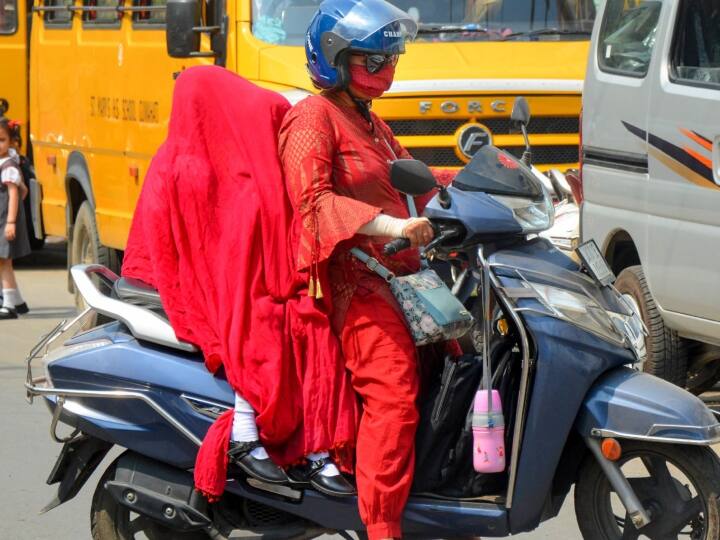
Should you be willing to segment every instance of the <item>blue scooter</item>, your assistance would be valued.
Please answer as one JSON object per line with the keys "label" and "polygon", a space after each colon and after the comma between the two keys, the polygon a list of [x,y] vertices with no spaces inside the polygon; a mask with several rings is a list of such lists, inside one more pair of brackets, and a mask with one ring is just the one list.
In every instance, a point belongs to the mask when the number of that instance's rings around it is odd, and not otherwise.
{"label": "blue scooter", "polygon": [[[408,536],[427,538],[501,537],[527,531],[556,516],[573,485],[577,520],[585,539],[685,538],[715,540],[720,537],[720,462],[710,446],[720,441],[720,422],[698,398],[679,388],[630,367],[644,358],[645,331],[641,319],[612,286],[613,275],[592,241],[579,247],[580,266],[536,234],[551,226],[553,207],[548,193],[528,167],[530,148],[521,161],[491,146],[482,147],[449,188],[441,188],[424,212],[437,231],[425,254],[447,262],[455,269],[453,291],[478,316],[483,357],[488,358],[501,342],[510,353],[501,364],[495,363],[492,379],[502,389],[506,418],[507,470],[484,492],[463,498],[425,492],[411,494],[404,513],[404,530]],[[74,497],[114,445],[127,449],[106,468],[93,496],[91,512],[92,536],[97,540],[144,538],[313,538],[327,532],[363,531],[355,499],[331,498],[310,489],[268,484],[241,476],[229,478],[224,498],[211,505],[193,490],[192,470],[199,444],[213,420],[234,404],[234,394],[225,379],[209,374],[195,346],[177,339],[165,316],[157,292],[139,282],[119,277],[98,264],[72,267],[72,279],[89,308],[72,321],[60,324],[37,344],[28,356],[26,389],[30,400],[40,395],[52,413],[51,436],[64,446],[47,481],[59,488],[47,511]],[[439,187],[425,165],[412,160],[400,160],[392,165],[392,184],[401,192],[417,196]],[[71,336],[92,310],[115,321]],[[519,99],[512,116],[524,133],[530,115],[525,102]],[[385,246],[389,254],[405,247],[401,240]],[[58,435],[59,423],[71,427],[71,434]],[[44,375],[36,376],[35,362],[43,361]]]}

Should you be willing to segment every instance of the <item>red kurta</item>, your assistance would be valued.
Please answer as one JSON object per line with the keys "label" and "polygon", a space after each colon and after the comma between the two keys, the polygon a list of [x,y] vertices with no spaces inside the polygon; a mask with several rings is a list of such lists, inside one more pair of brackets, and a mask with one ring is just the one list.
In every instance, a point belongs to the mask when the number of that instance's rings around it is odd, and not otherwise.
{"label": "red kurta", "polygon": [[[279,151],[291,200],[296,210],[296,218],[302,221],[298,258],[298,269],[309,269],[318,286],[314,292],[330,307],[333,326],[339,337],[354,389],[362,397],[363,413],[357,440],[356,473],[358,486],[360,513],[371,539],[401,536],[400,519],[412,482],[414,463],[414,437],[418,419],[415,403],[418,389],[417,351],[395,300],[385,282],[348,252],[351,247],[358,246],[400,275],[417,271],[420,262],[418,250],[406,250],[393,257],[386,257],[381,250],[390,239],[357,234],[358,229],[381,213],[400,218],[409,217],[406,199],[391,186],[389,174],[389,160],[411,157],[394,138],[388,126],[373,114],[374,130],[355,108],[342,105],[334,95],[310,97],[296,105],[285,117],[280,133]],[[430,196],[426,196],[415,201],[420,212]],[[440,175],[440,181],[449,181],[453,174]]]}
{"label": "red kurta", "polygon": [[[343,105],[333,96],[314,96],[299,102],[285,117],[280,133],[279,150],[289,192],[302,223],[298,255],[298,269],[310,269],[313,276],[320,279],[321,296],[331,295],[326,300],[333,313],[333,324],[338,332],[352,297],[358,286],[385,294],[389,301],[394,302],[384,281],[349,254],[349,249],[357,245],[399,275],[415,272],[419,267],[419,250],[406,250],[387,258],[382,251],[384,244],[392,239],[357,234],[358,229],[381,213],[400,218],[410,218],[405,197],[391,186],[389,174],[389,162],[397,158],[412,158],[398,142],[387,125],[372,112],[374,131],[356,108]],[[439,181],[446,183],[455,175],[449,170],[438,173]],[[415,198],[419,213],[432,195]]]}

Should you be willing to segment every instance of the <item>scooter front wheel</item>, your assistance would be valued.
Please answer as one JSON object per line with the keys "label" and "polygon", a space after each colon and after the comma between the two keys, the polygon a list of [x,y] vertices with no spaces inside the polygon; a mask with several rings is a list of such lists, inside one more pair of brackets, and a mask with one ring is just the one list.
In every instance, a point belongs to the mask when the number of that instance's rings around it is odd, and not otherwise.
{"label": "scooter front wheel", "polygon": [[184,532],[179,532],[163,526],[145,515],[133,512],[125,506],[119,504],[105,487],[105,482],[115,477],[115,464],[111,464],[104,473],[98,484],[94,493],[91,508],[91,531],[93,540],[133,540],[137,539],[160,540],[208,540],[209,536],[202,531]]}
{"label": "scooter front wheel", "polygon": [[676,445],[638,441],[622,441],[623,452],[618,464],[651,518],[651,523],[640,529],[635,528],[620,501],[594,457],[590,455],[583,463],[575,489],[575,509],[579,527],[585,540],[634,540],[640,538],[663,540],[679,538],[689,538],[695,540],[715,540],[720,538],[720,461],[711,448],[685,445]]}

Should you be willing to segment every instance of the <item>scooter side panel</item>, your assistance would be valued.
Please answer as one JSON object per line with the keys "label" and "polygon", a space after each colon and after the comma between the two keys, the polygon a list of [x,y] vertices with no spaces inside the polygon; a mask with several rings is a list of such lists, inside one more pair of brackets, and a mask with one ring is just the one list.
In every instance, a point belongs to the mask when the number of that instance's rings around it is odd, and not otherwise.
{"label": "scooter side panel", "polygon": [[558,464],[570,432],[589,388],[603,372],[623,364],[632,362],[633,358],[630,352],[611,345],[570,324],[548,317],[525,314],[524,318],[537,348],[537,356],[532,389],[519,461],[515,493],[510,512],[510,528],[513,534],[534,529],[540,522],[546,500],[551,491]]}
{"label": "scooter side panel", "polygon": [[[111,325],[72,339],[69,345],[100,339],[108,341],[106,345],[61,356],[48,364],[47,368],[55,388],[98,391],[126,390],[147,396],[192,433],[200,441],[215,418],[191,403],[188,398],[217,404],[216,413],[233,406],[234,394],[226,381],[209,373],[199,356],[184,354],[139,342]],[[97,436],[138,452],[185,468],[193,466],[198,445],[172,427],[161,415],[145,402],[136,399],[100,397],[74,397],[67,400],[64,418],[75,425],[83,424],[83,428]]]}
{"label": "scooter side panel", "polygon": [[578,418],[577,427],[582,436],[591,436],[595,429],[603,430],[603,434],[626,438],[643,439],[651,438],[671,442],[675,439],[682,439],[688,443],[703,444],[720,441],[720,424],[713,414],[699,398],[668,382],[648,374],[625,368],[619,368],[606,374],[593,385],[586,398]]}
{"label": "scooter side panel", "polygon": [[[128,400],[121,402],[99,398],[66,398],[60,417],[60,421],[89,435],[184,469],[193,468],[198,446],[178,431],[172,428],[169,423],[142,401]],[[49,408],[53,413],[57,406],[57,398],[50,396],[45,399]]]}

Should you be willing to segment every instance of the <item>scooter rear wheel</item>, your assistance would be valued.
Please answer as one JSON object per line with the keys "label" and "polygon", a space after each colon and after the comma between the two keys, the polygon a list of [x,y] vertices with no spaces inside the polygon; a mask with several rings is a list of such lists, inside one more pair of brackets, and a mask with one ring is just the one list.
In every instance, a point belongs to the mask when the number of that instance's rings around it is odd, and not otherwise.
{"label": "scooter rear wheel", "polygon": [[585,540],[634,540],[640,538],[663,540],[678,538],[697,540],[715,540],[720,537],[720,461],[710,447],[704,447],[633,441],[622,441],[623,454],[618,463],[644,506],[651,516],[651,523],[639,530],[634,527],[617,495],[613,490],[594,456],[589,455],[583,463],[575,489],[575,510],[579,527]]}
{"label": "scooter rear wheel", "polygon": [[114,477],[116,467],[112,464],[105,472],[99,482],[94,493],[91,508],[91,533],[94,540],[134,540],[138,539],[157,540],[208,540],[209,536],[202,531],[184,532],[179,532],[163,526],[146,516],[133,512],[129,509],[119,504],[105,488],[106,481]]}

